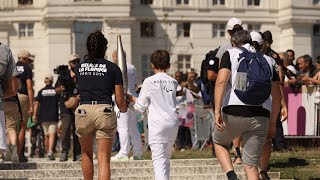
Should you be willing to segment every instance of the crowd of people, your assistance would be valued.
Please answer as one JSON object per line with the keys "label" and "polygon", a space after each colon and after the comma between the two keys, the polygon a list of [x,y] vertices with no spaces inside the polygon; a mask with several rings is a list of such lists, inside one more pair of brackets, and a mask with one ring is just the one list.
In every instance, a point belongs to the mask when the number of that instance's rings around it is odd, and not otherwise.
{"label": "crowd of people", "polygon": [[[93,179],[93,157],[97,157],[99,164],[99,179],[110,179],[110,161],[122,160],[143,160],[143,155],[141,135],[137,126],[137,114],[148,110],[148,140],[152,154],[155,180],[169,180],[171,151],[174,146],[178,150],[183,151],[193,146],[193,136],[190,130],[193,124],[195,110],[193,105],[198,104],[212,107],[214,114],[212,133],[213,152],[218,159],[229,180],[238,179],[232,164],[243,164],[248,179],[269,179],[267,171],[271,150],[280,151],[287,149],[283,134],[282,123],[288,117],[288,110],[281,86],[288,86],[297,91],[301,85],[320,85],[320,55],[316,59],[316,65],[313,64],[313,58],[309,55],[300,56],[295,61],[295,52],[291,49],[277,53],[271,47],[273,40],[271,31],[249,32],[242,29],[242,20],[231,17],[226,26],[231,39],[206,54],[201,66],[200,74],[192,68],[186,72],[177,71],[172,77],[167,74],[170,64],[169,52],[162,50],[157,50],[152,54],[150,63],[155,74],[145,79],[138,93],[136,89],[136,68],[131,64],[127,64],[128,89],[124,91],[123,75],[118,65],[118,52],[114,51],[112,57],[113,62],[105,59],[108,42],[100,30],[89,34],[86,45],[88,53],[83,60],[76,54],[72,54],[67,61],[69,66],[59,66],[54,72],[59,75],[55,84],[52,74],[44,77],[44,86],[35,97],[32,82],[32,71],[29,65],[35,60],[28,50],[21,50],[18,54],[18,60],[16,64],[8,46],[0,44],[1,74],[1,90],[3,110],[0,111],[0,162],[9,161],[14,163],[29,162],[24,152],[25,146],[25,135],[29,124],[35,123],[30,129],[33,147],[30,157],[34,156],[36,148],[42,148],[49,160],[55,160],[58,128],[60,131],[61,151],[59,161],[64,162],[68,160],[72,136],[73,142],[73,161],[82,161],[84,179]],[[117,154],[111,157],[112,146],[116,138],[121,146]],[[231,143],[235,152],[235,159],[231,162],[229,150]],[[129,157],[131,143],[133,147],[133,157]],[[98,146],[94,151],[94,144]]]}

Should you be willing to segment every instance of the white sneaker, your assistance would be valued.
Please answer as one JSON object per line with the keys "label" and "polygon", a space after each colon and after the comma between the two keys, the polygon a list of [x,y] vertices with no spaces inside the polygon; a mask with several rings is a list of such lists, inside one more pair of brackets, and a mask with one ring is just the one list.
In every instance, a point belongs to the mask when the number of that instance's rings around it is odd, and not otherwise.
{"label": "white sneaker", "polygon": [[111,161],[129,161],[129,160],[128,156],[123,156],[118,154],[116,155],[111,157]]}

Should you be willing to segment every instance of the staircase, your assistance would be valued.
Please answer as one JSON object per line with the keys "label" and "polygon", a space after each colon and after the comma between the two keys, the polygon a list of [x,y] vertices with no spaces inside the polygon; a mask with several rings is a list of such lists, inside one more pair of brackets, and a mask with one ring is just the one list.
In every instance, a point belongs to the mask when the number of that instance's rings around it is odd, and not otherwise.
{"label": "staircase", "polygon": [[[80,162],[74,162],[70,161],[66,162],[50,161],[43,159],[31,159],[29,163],[14,164],[10,163],[6,163],[0,164],[0,179],[7,179],[14,180],[12,179],[39,180],[41,179],[46,180],[83,180]],[[176,180],[225,180],[227,178],[221,167],[216,159],[176,159],[171,161],[171,178],[169,179]],[[133,161],[111,162],[111,169],[112,179],[117,180],[153,180],[153,168],[151,160],[144,160],[142,161]],[[239,179],[246,179],[242,166],[236,166],[235,169]],[[269,172],[270,179],[280,179],[280,173],[276,172]],[[95,160],[95,178],[97,174],[97,163]]]}

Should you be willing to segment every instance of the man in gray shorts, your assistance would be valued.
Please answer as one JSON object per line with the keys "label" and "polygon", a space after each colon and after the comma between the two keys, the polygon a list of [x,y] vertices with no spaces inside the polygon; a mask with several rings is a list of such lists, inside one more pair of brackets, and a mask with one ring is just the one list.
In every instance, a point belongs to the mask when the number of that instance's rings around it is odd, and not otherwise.
{"label": "man in gray shorts", "polygon": [[[258,52],[250,45],[251,41],[250,34],[244,30],[239,30],[232,36],[231,41],[234,48],[230,49],[223,54],[216,82],[215,93],[215,126],[213,136],[214,146],[218,160],[226,173],[229,179],[238,179],[233,167],[228,149],[228,147],[233,139],[241,135],[243,140],[244,149],[243,156],[244,169],[248,180],[255,180],[259,179],[258,167],[263,145],[267,138],[274,136],[275,130],[275,124],[280,107],[281,95],[279,85],[279,77],[276,72],[275,67],[275,61],[271,58],[264,55],[260,57],[265,63],[264,70],[269,72],[269,76],[265,79],[269,78],[272,100],[269,96],[270,92],[263,94],[265,98],[261,98],[261,93],[251,96],[255,99],[262,99],[261,104],[252,104],[243,102],[241,97],[235,93],[240,83],[238,69],[240,57],[246,52],[257,55]],[[245,80],[244,87],[248,84]],[[270,116],[270,112],[274,113]]]}

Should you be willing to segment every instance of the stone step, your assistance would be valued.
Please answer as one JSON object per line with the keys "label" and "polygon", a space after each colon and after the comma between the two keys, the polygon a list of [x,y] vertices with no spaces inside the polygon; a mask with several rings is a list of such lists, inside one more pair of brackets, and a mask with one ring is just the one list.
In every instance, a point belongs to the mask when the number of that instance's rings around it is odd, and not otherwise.
{"label": "stone step", "polygon": [[[175,175],[171,175],[170,178],[172,180],[224,180],[226,179],[226,175],[224,173],[221,173],[217,174],[195,174]],[[117,176],[110,179],[115,180],[152,180],[154,179],[153,176]],[[82,177],[65,177],[63,178],[24,178],[27,180],[53,180],[84,180],[84,178]],[[269,173],[270,178],[274,180],[278,180],[280,176],[280,174],[279,173],[275,173],[271,172],[273,173]],[[241,180],[246,180],[246,177],[244,173],[238,173],[238,178]],[[97,180],[97,177],[95,177],[94,180]]]}
{"label": "stone step", "polygon": [[[57,178],[62,178],[81,177],[82,173],[81,169],[51,169],[53,170],[45,169],[40,169],[36,170],[4,170],[0,171],[0,178],[8,179],[17,178],[53,178],[57,180]],[[195,167],[187,166],[171,167],[171,176],[179,176],[189,174],[196,174],[209,175],[224,174],[222,169],[220,165],[214,165],[210,166],[199,166]],[[122,178],[126,178],[131,175],[135,177],[149,177],[153,176],[153,167],[147,168],[135,167],[137,168],[123,168],[111,169],[112,177],[120,179]],[[235,171],[240,174],[243,173],[242,166],[236,166]],[[270,173],[270,176],[274,174],[273,178],[280,179],[280,173]],[[97,174],[97,168],[95,168],[95,174]]]}
{"label": "stone step", "polygon": [[[6,163],[0,164],[0,170],[13,170],[38,169],[70,169],[81,168],[81,162],[75,162],[71,161],[65,162],[53,161],[49,161],[42,159],[33,159],[34,162],[24,163],[12,164],[14,163]],[[179,166],[199,166],[214,165],[218,165],[218,163],[217,159],[175,159],[170,161],[172,167]],[[151,160],[142,160],[140,161],[112,161],[111,164],[111,168],[121,168],[142,167],[153,167],[152,162]],[[97,162],[95,159],[94,164],[95,162],[95,168],[97,168]]]}

